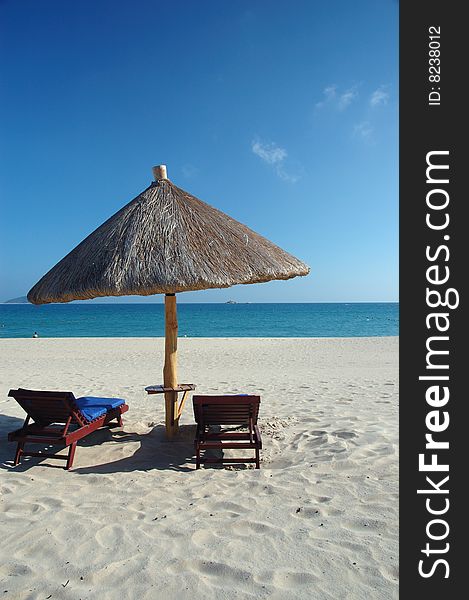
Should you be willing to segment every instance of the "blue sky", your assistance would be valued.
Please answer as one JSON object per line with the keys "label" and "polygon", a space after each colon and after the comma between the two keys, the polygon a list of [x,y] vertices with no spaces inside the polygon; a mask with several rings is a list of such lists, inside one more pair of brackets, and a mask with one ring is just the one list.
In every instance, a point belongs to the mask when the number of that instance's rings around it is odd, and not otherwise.
{"label": "blue sky", "polygon": [[149,184],[153,164],[167,163],[169,176],[176,184],[261,233],[311,266],[310,276],[288,281],[182,294],[180,301],[320,302],[325,301],[394,301],[398,300],[398,3],[390,0],[324,1],[304,0],[171,1],[147,0],[4,0],[0,2],[0,110],[1,130],[0,301],[21,295],[87,235]]}

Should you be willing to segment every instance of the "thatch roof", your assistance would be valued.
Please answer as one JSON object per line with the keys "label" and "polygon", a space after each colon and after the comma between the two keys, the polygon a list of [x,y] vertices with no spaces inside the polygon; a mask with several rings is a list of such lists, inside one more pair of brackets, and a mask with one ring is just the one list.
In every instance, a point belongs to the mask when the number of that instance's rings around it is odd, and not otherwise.
{"label": "thatch roof", "polygon": [[66,302],[77,299],[89,299],[101,296],[142,295],[227,287],[237,284],[256,283],[307,275],[309,267],[252,230],[179,188],[166,178],[155,182],[93,232],[46,274],[28,293],[28,300],[35,304]]}

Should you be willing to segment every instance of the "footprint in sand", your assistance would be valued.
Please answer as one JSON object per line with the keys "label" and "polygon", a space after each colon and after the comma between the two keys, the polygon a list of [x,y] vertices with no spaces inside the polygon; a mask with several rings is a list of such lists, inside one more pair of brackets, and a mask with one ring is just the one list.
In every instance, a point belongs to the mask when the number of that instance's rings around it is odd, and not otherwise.
{"label": "footprint in sand", "polygon": [[105,548],[122,547],[124,542],[124,534],[122,526],[114,524],[116,525],[109,525],[102,528],[96,532],[95,537],[100,546]]}
{"label": "footprint in sand", "polygon": [[195,561],[198,563],[194,570],[197,572],[202,572],[209,576],[221,577],[224,581],[228,579],[234,582],[242,580],[252,580],[252,574],[248,571],[232,567],[224,563],[213,562]]}
{"label": "footprint in sand", "polygon": [[6,562],[0,565],[0,574],[2,577],[13,576],[18,576],[23,577],[29,575],[33,573],[32,569],[26,565],[16,563],[18,562],[10,563],[6,563]]}
{"label": "footprint in sand", "polygon": [[370,534],[371,533],[384,528],[384,522],[373,519],[367,519],[362,521],[342,520],[340,524],[344,529],[358,533]]}
{"label": "footprint in sand", "polygon": [[43,506],[46,508],[54,510],[58,510],[62,508],[64,504],[62,500],[48,497],[40,497],[42,498],[38,498],[38,502]]}
{"label": "footprint in sand", "polygon": [[193,543],[197,546],[202,547],[211,547],[217,538],[217,536],[212,532],[205,530],[197,530],[191,535],[191,539]]}
{"label": "footprint in sand", "polygon": [[309,585],[316,581],[317,577],[316,577],[310,573],[304,572],[299,572],[287,571],[289,572],[276,571],[273,575],[272,579],[274,586],[278,587],[282,589],[293,589],[301,585]]}
{"label": "footprint in sand", "polygon": [[3,512],[8,514],[13,517],[18,516],[27,516],[46,510],[44,506],[39,503],[32,503],[23,502],[12,504],[8,503],[4,505]]}
{"label": "footprint in sand", "polygon": [[267,524],[259,522],[253,521],[244,521],[236,525],[236,532],[246,533],[247,534],[254,534],[276,536],[280,538],[284,536],[284,532],[280,528]]}
{"label": "footprint in sand", "polygon": [[357,437],[357,436],[355,433],[347,431],[335,431],[337,432],[333,432],[333,434],[342,439],[351,439]]}
{"label": "footprint in sand", "polygon": [[236,583],[252,580],[252,574],[245,570],[231,567],[224,563],[220,563],[213,561],[191,560],[182,560],[172,565],[167,569],[172,573],[179,574],[184,570],[189,570],[199,575],[203,575],[220,579],[220,583],[228,581]]}
{"label": "footprint in sand", "polygon": [[241,515],[242,513],[246,513],[246,509],[240,505],[229,501],[221,501],[214,504],[213,509],[218,512],[223,512],[223,516],[227,516],[227,513],[229,513],[229,516],[233,515],[237,517]]}

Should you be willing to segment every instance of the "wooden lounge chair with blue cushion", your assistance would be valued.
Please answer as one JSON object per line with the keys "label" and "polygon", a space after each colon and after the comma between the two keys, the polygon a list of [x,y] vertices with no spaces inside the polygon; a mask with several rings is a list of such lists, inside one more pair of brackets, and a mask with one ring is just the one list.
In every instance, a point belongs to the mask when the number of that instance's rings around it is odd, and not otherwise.
{"label": "wooden lounge chair with blue cushion", "polygon": [[[260,467],[260,451],[262,447],[261,435],[257,424],[260,402],[260,397],[253,395],[226,395],[222,396],[194,395],[193,400],[194,415],[197,425],[195,441],[196,461],[196,468],[199,469],[201,463],[255,463],[258,470]],[[209,449],[251,449],[255,451],[255,458],[224,458],[201,457],[201,452]],[[222,425],[235,426],[244,429],[244,431],[221,429]],[[213,431],[215,426],[221,426],[219,431]]]}
{"label": "wooden lounge chair with blue cushion", "polygon": [[[115,398],[84,397],[76,399],[72,392],[44,391],[34,391],[19,388],[10,390],[8,396],[15,398],[27,414],[23,427],[8,434],[8,440],[17,442],[17,448],[14,461],[15,465],[19,464],[21,456],[33,456],[46,457],[66,460],[66,471],[72,467],[77,441],[107,424],[109,427],[122,426],[122,414],[128,410],[128,406],[123,399]],[[24,450],[25,443],[38,443],[69,447],[68,455],[51,454],[43,452],[28,452]]]}

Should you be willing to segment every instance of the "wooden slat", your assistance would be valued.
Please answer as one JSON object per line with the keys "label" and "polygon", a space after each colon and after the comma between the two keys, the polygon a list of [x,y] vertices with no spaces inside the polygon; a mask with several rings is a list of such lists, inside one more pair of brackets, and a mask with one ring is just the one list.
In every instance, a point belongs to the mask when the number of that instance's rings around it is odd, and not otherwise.
{"label": "wooden slat", "polygon": [[203,413],[215,413],[219,412],[223,414],[230,414],[245,415],[249,416],[255,411],[250,410],[250,406],[244,406],[238,407],[234,405],[227,406],[225,405],[209,405],[205,404],[200,407]]}
{"label": "wooden slat", "polygon": [[230,415],[238,417],[244,417],[249,418],[254,412],[247,409],[238,409],[235,407],[228,407],[224,408],[220,406],[208,406],[204,405],[201,412],[204,416],[217,415],[224,415],[228,416]]}
{"label": "wooden slat", "polygon": [[211,396],[193,395],[194,414],[196,422],[225,425],[230,424],[247,424],[251,416],[255,423],[257,420],[260,401],[260,397],[255,395],[245,396]]}
{"label": "wooden slat", "polygon": [[207,458],[203,457],[200,458],[200,463],[255,463],[257,459],[253,458],[215,458],[209,457]]}
{"label": "wooden slat", "polygon": [[223,419],[230,418],[241,419],[249,421],[250,417],[249,414],[227,411],[220,411],[202,411],[202,415],[205,421],[206,419],[221,418],[225,418]]}
{"label": "wooden slat", "polygon": [[249,433],[241,432],[226,432],[214,433],[210,432],[205,434],[205,438],[209,440],[224,440],[249,439]]}
{"label": "wooden slat", "polygon": [[260,396],[256,395],[194,395],[193,399],[195,403],[203,403],[207,401],[212,402],[231,404],[235,403],[235,402],[240,404],[244,403],[251,404],[255,400],[260,404]]}
{"label": "wooden slat", "polygon": [[22,454],[23,456],[38,457],[45,457],[59,459],[64,460],[68,460],[68,456],[64,455],[55,454],[42,452],[37,452],[23,451]]}
{"label": "wooden slat", "polygon": [[11,432],[8,436],[8,441],[26,441],[29,443],[39,443],[62,444],[65,446],[65,439],[60,435],[55,436],[51,435],[47,435],[42,436],[38,434],[26,434],[16,431],[18,432]]}
{"label": "wooden slat", "polygon": [[11,397],[17,398],[17,396],[21,396],[25,398],[36,399],[66,399],[64,400],[74,399],[74,396],[72,392],[54,391],[33,390],[29,390],[21,388],[16,389],[18,390],[10,390],[8,395]]}
{"label": "wooden slat", "polygon": [[247,426],[248,424],[248,419],[242,418],[230,417],[224,416],[218,415],[220,416],[216,416],[208,418],[204,417],[202,422],[206,425],[226,425]]}
{"label": "wooden slat", "polygon": [[240,442],[234,443],[226,442],[206,441],[200,440],[200,450],[213,449],[219,449],[223,450],[228,449],[238,449],[236,448],[245,449],[251,449],[256,448],[257,444],[253,442],[252,443],[248,442]]}

